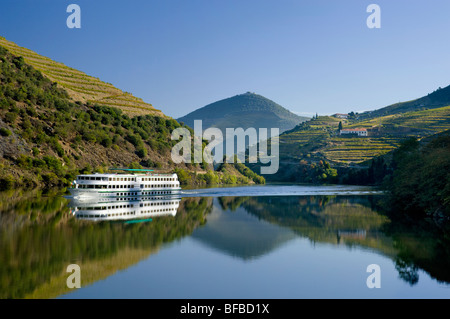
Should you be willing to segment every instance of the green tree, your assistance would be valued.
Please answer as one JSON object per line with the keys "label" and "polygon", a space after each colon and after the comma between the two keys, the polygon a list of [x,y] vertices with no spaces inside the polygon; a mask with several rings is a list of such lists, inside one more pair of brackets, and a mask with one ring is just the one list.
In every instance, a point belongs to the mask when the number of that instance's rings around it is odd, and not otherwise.
{"label": "green tree", "polygon": [[6,136],[6,137],[11,135],[12,134],[11,131],[5,128],[1,128],[0,131],[0,135],[2,136]]}

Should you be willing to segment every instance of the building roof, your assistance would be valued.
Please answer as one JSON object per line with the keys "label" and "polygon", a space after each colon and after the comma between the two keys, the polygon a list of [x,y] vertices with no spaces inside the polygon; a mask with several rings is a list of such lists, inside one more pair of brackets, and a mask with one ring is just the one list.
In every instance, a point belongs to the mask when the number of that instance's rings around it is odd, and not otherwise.
{"label": "building roof", "polygon": [[367,131],[367,129],[365,128],[356,128],[352,129],[343,129],[340,131]]}

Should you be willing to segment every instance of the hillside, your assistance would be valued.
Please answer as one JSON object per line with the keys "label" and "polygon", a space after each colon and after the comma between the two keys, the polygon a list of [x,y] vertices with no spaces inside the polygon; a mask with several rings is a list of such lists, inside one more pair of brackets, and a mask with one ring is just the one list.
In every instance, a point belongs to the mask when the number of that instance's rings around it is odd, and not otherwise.
{"label": "hillside", "polygon": [[397,114],[402,113],[409,112],[418,111],[437,108],[450,105],[450,86],[443,88],[439,88],[426,96],[410,101],[393,104],[373,111],[365,112],[359,115],[359,119],[366,119]]}
{"label": "hillside", "polygon": [[119,108],[126,114],[130,116],[141,115],[153,115],[165,117],[163,113],[141,99],[134,96],[115,87],[111,83],[106,83],[97,78],[88,75],[81,71],[77,70],[38,54],[26,48],[21,47],[12,42],[0,36],[0,44],[14,55],[23,57],[25,62],[41,72],[46,77],[52,81],[58,83],[58,86],[65,89],[71,98],[75,101],[79,101],[85,103],[99,104]]}
{"label": "hillside", "polygon": [[[199,172],[198,178],[204,177],[199,183],[209,183],[210,175],[215,176],[214,182],[221,183],[229,178],[225,170],[218,172],[204,172],[213,167],[203,164],[183,164],[175,165],[171,159],[171,149],[178,141],[171,141],[171,131],[181,126],[176,120],[148,114],[131,117],[115,107],[73,101],[67,92],[46,77],[32,66],[27,64],[23,58],[12,54],[0,45],[0,189],[18,186],[46,186],[67,185],[76,174],[96,171],[101,172],[112,166],[121,167],[150,167],[165,171],[181,170],[191,172]],[[256,179],[248,172],[250,179],[236,171],[234,181],[241,183],[248,183]]]}
{"label": "hillside", "polygon": [[307,118],[299,116],[291,112],[274,102],[262,96],[248,92],[247,93],[221,100],[205,106],[178,119],[179,122],[182,122],[191,127],[194,127],[194,120],[203,120],[203,129],[210,127],[216,127],[220,129],[225,133],[225,128],[236,128],[241,127],[245,129],[250,127],[257,128],[279,128],[280,133],[293,128],[298,124],[306,120]]}
{"label": "hillside", "polygon": [[[449,87],[432,92],[427,98],[430,104],[426,104],[417,110],[401,112],[401,108],[394,109],[387,107],[379,114],[384,114],[388,109],[390,114],[381,116],[375,116],[377,111],[372,112],[372,117],[359,115],[355,118],[343,119],[327,116],[316,117],[297,126],[293,129],[285,132],[280,136],[280,170],[275,176],[266,176],[267,179],[285,181],[311,181],[311,174],[303,172],[312,170],[323,175],[323,169],[318,169],[318,163],[326,161],[336,168],[343,167],[366,166],[371,159],[385,154],[397,148],[408,137],[423,138],[450,129],[450,105],[438,107],[438,103],[445,103]],[[339,125],[340,121],[344,129],[366,128],[368,132],[368,137],[359,137],[355,135],[344,136],[339,134]],[[427,100],[423,98],[416,101],[422,101],[420,105]],[[258,165],[250,165],[254,169],[258,169]],[[324,181],[333,182],[327,177]],[[307,180],[303,179],[308,176]]]}
{"label": "hillside", "polygon": [[450,222],[450,129],[441,133],[423,139],[419,141],[412,139],[405,141],[398,149],[393,152],[391,161],[392,173],[386,184],[389,195],[389,206],[398,217],[402,217],[402,215],[414,215],[424,217],[432,217]]}

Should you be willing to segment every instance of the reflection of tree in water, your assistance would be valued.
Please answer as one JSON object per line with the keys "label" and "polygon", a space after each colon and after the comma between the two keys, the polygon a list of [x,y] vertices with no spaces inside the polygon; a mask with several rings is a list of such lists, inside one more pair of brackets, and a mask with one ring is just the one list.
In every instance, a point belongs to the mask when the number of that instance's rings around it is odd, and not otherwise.
{"label": "reflection of tree in water", "polygon": [[399,274],[399,277],[410,284],[412,286],[418,283],[419,279],[418,268],[412,261],[407,261],[399,257],[395,259],[395,267]]}
{"label": "reflection of tree in water", "polygon": [[[182,200],[176,216],[155,217],[152,222],[132,224],[113,222],[96,222],[76,220],[69,214],[68,201],[60,196],[43,196],[38,192],[19,194],[12,192],[7,194],[0,193],[0,266],[0,298],[22,298],[34,293],[33,297],[55,297],[65,292],[65,266],[76,261],[84,270],[89,266],[91,276],[88,280],[86,271],[83,280],[93,282],[103,278],[120,269],[126,268],[151,254],[163,243],[170,242],[192,233],[194,229],[206,222],[206,215],[212,210],[212,200],[207,198],[190,198]],[[50,285],[54,282],[59,283],[57,288]],[[36,293],[42,287],[42,292]]]}
{"label": "reflection of tree in water", "polygon": [[429,221],[410,220],[406,219],[397,219],[385,227],[383,230],[386,234],[394,239],[395,247],[398,251],[396,262],[396,268],[399,272],[400,277],[412,285],[416,284],[419,279],[418,270],[421,269],[427,272],[433,278],[442,283],[450,283],[450,225],[438,225],[434,224]]}
{"label": "reflection of tree in water", "polygon": [[219,197],[218,200],[221,207],[224,210],[234,211],[239,208],[242,204],[250,199],[250,197]]}

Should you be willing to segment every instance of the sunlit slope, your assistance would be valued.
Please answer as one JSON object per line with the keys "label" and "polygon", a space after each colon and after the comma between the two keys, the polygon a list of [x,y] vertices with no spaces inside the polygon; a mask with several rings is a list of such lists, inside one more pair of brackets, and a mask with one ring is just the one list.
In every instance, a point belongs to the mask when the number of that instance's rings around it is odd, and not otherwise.
{"label": "sunlit slope", "polygon": [[76,101],[89,102],[118,108],[131,116],[148,114],[153,115],[165,116],[161,111],[156,109],[151,105],[136,97],[113,86],[112,84],[104,82],[97,78],[88,75],[81,71],[77,70],[38,54],[26,48],[21,47],[12,42],[0,36],[0,45],[6,48],[13,54],[17,56],[22,56],[26,62],[43,73],[47,77],[51,80],[57,83],[67,91],[72,99]]}
{"label": "sunlit slope", "polygon": [[[323,116],[300,125],[293,129],[282,134],[280,138],[280,154],[282,162],[297,162],[301,160],[325,159],[338,164],[357,164],[384,154],[398,147],[402,140],[412,136],[421,138],[450,129],[450,106],[383,116],[350,123],[346,121],[327,116]],[[377,131],[373,135],[366,137],[347,137],[339,135],[338,126],[341,120],[344,128],[364,128]]]}
{"label": "sunlit slope", "polygon": [[418,111],[438,108],[450,105],[450,86],[443,88],[439,88],[433,92],[427,95],[417,99],[409,101],[397,103],[372,111],[365,112],[357,116],[361,119],[366,119],[391,115],[409,112],[413,112]]}

